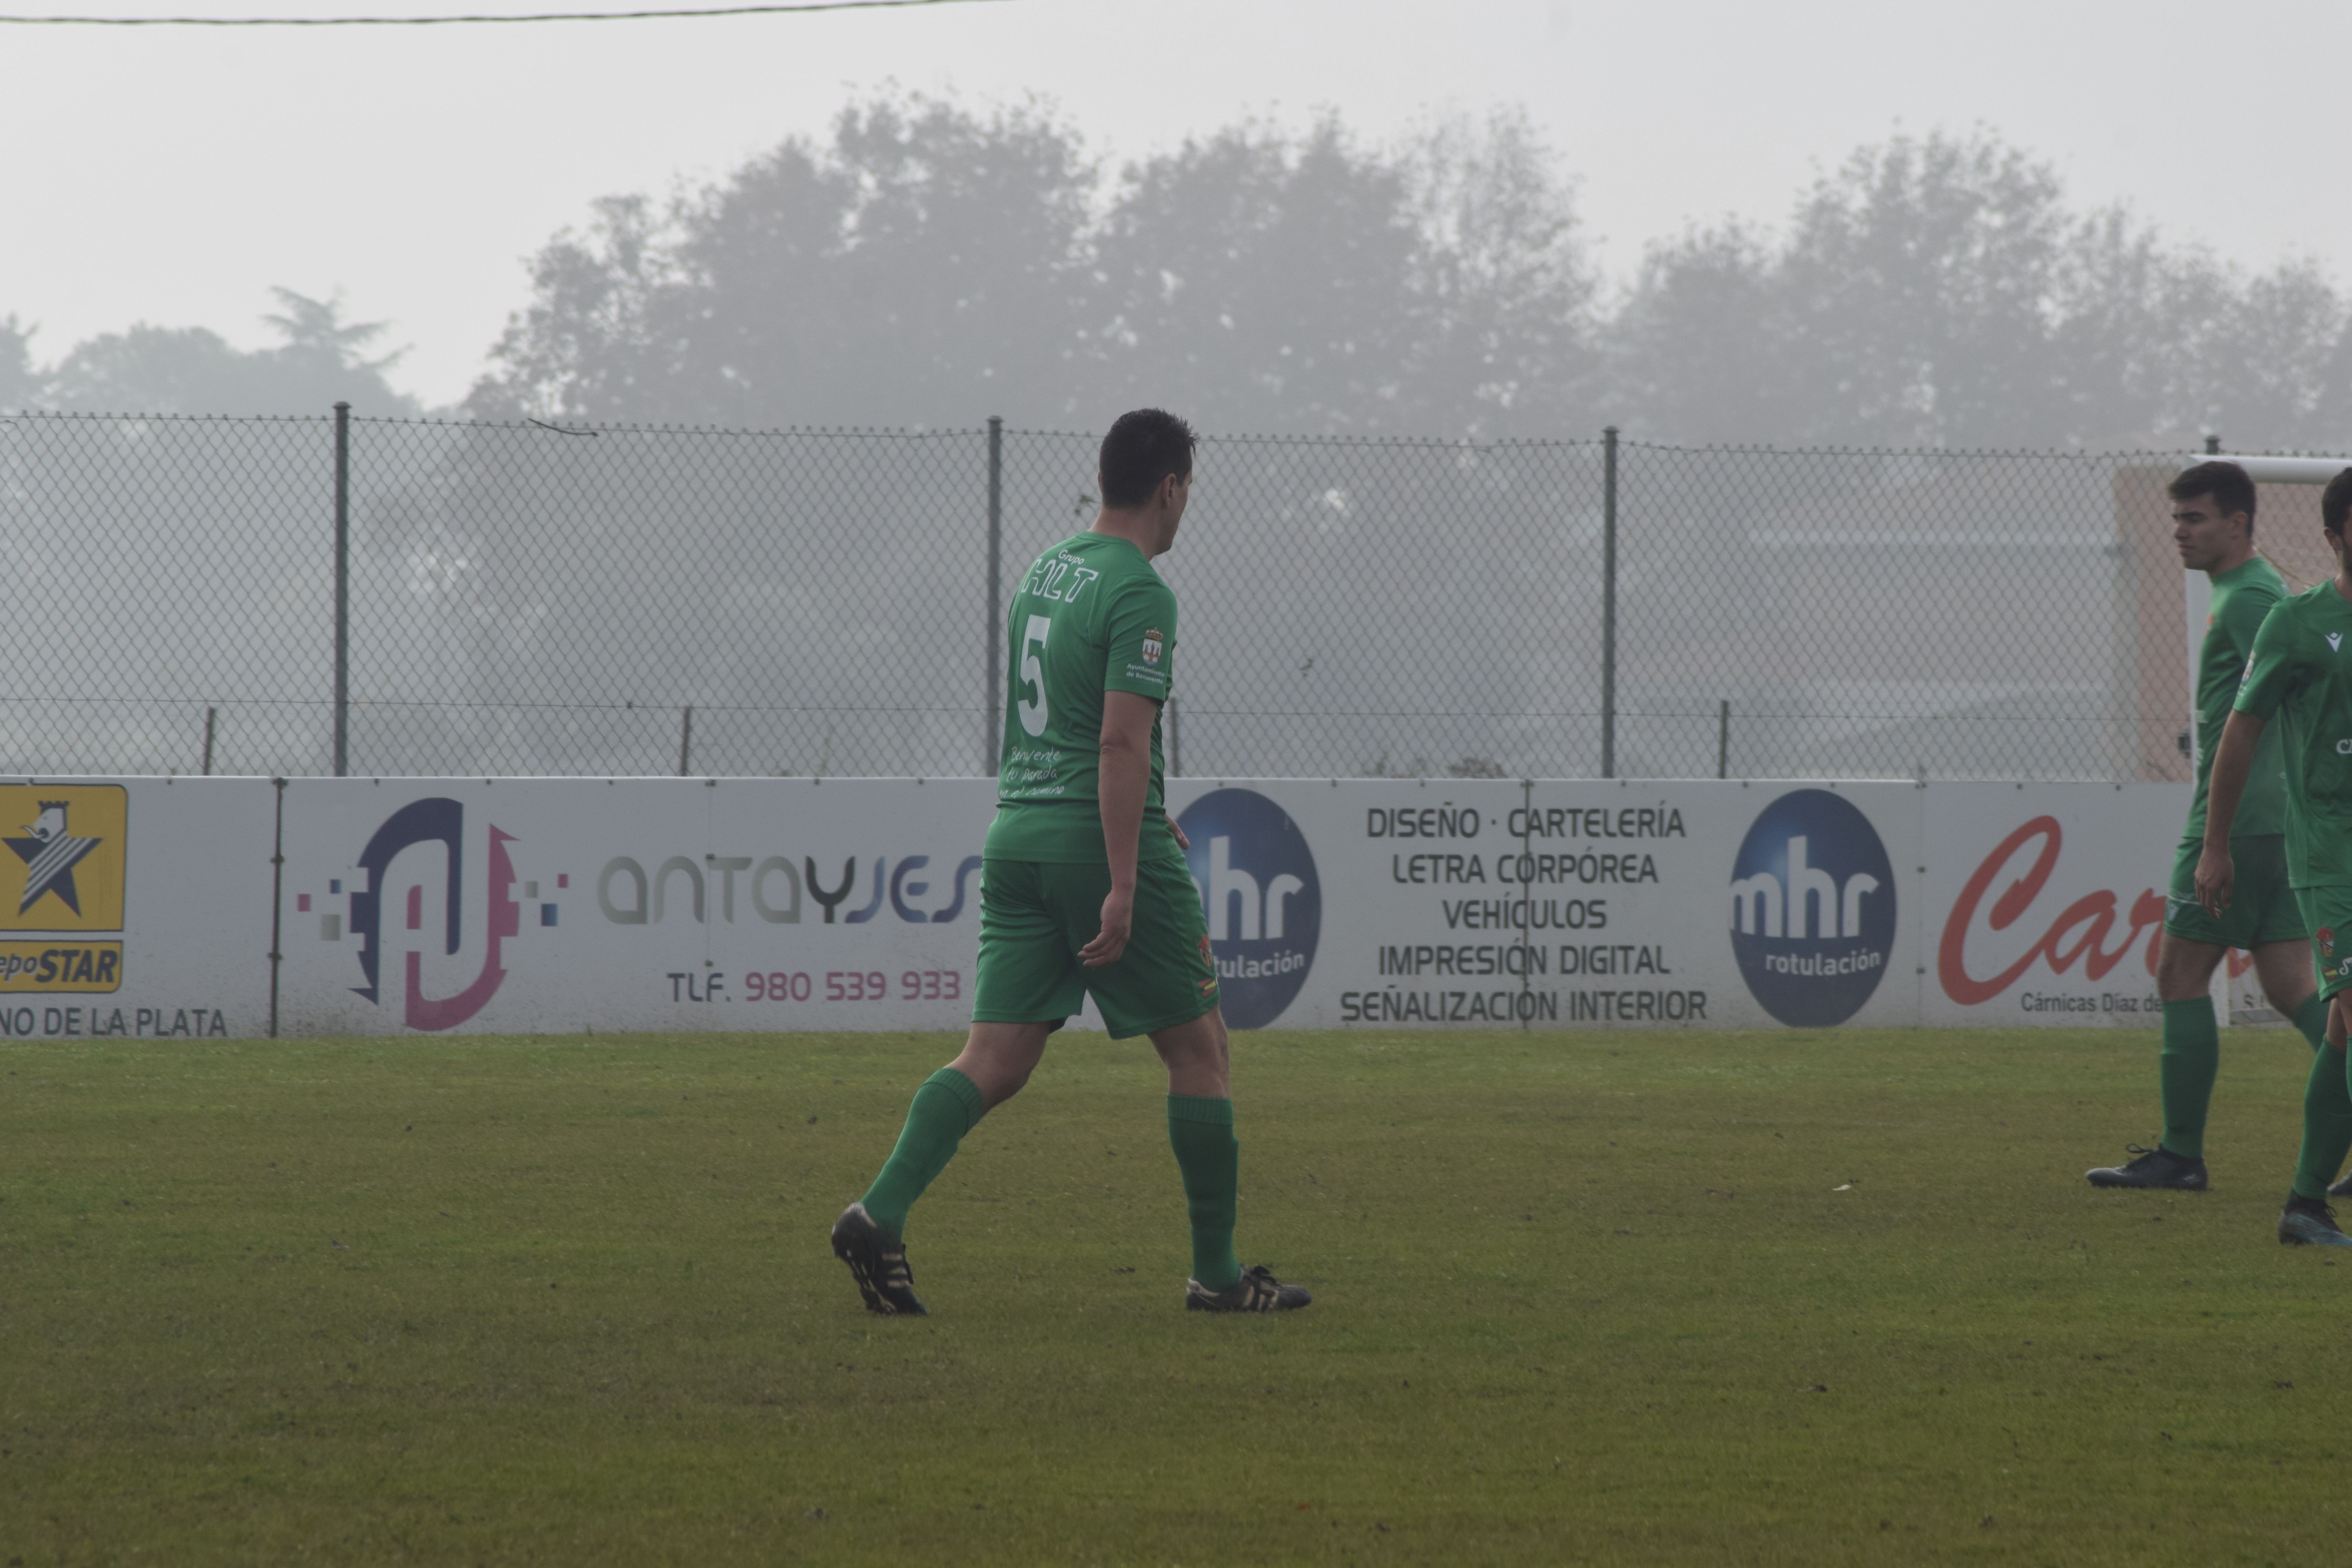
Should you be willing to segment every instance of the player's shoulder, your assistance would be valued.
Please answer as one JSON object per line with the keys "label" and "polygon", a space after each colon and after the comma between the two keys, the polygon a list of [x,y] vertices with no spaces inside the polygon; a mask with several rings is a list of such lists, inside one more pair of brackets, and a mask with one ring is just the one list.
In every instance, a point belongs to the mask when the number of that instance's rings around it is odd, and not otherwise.
{"label": "player's shoulder", "polygon": [[1121,594],[1138,593],[1173,595],[1151,561],[1140,551],[1125,540],[1112,540],[1113,548],[1098,552],[1105,586]]}
{"label": "player's shoulder", "polygon": [[2237,572],[2231,574],[2231,581],[2228,587],[2232,595],[2253,602],[2269,603],[2283,600],[2290,596],[2286,581],[2274,564],[2262,555],[2254,555]]}
{"label": "player's shoulder", "polygon": [[2325,612],[2329,607],[2325,601],[2336,596],[2333,581],[2324,581],[2306,589],[2297,592],[2288,592],[2282,581],[2280,596],[2270,611],[2271,616],[2291,625]]}
{"label": "player's shoulder", "polygon": [[2324,583],[2309,590],[2290,594],[2269,604],[2253,638],[2254,650],[2263,658],[2285,658],[2312,650],[2305,646],[2333,635],[2341,642],[2341,623],[2333,607],[2322,602],[2322,595],[2334,596],[2333,584]]}

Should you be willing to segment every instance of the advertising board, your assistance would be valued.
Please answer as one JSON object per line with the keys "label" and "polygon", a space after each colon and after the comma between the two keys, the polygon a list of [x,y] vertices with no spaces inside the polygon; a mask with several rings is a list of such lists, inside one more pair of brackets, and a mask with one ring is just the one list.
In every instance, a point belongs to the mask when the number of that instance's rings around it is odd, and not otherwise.
{"label": "advertising board", "polygon": [[[958,1029],[969,1017],[992,780],[185,780],[129,779],[0,784],[0,1036],[224,1036],[628,1030]],[[1828,1027],[1859,1025],[2148,1024],[2155,946],[2187,785],[1928,783],[1181,779],[1168,785],[1218,963],[1225,1016],[1237,1027]]]}
{"label": "advertising board", "polygon": [[[1919,877],[1908,850],[1918,839],[1921,794],[1916,785],[1437,780],[1171,784],[1169,805],[1192,838],[1194,878],[1203,887],[1231,1021],[1297,1026],[1753,1026],[1915,1022],[1918,1007]],[[1273,816],[1287,819],[1288,833],[1220,827]]]}
{"label": "advertising board", "polygon": [[214,1038],[263,1036],[269,1024],[272,878],[277,792],[267,778],[0,780],[0,1038]]}
{"label": "advertising board", "polygon": [[2154,987],[2155,960],[2172,858],[2186,814],[2189,787],[2184,784],[2056,785],[1976,784],[1928,785],[1923,853],[1928,903],[1938,913],[1929,944],[1921,1021],[1927,1024],[2156,1025],[2160,1012]]}
{"label": "advertising board", "polygon": [[286,786],[282,1028],[288,1033],[955,1028],[966,1019],[978,922],[980,848],[994,804],[988,780],[293,780]]}

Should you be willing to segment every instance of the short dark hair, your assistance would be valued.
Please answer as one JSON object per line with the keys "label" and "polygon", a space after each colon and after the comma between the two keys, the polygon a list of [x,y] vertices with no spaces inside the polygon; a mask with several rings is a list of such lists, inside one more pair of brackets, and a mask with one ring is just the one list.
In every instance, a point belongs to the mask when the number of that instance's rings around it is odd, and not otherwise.
{"label": "short dark hair", "polygon": [[2250,537],[2257,510],[2257,492],[2252,479],[2239,464],[2224,460],[2206,460],[2182,471],[2168,487],[2168,497],[2177,503],[2210,496],[2224,518],[2242,512],[2247,516]]}
{"label": "short dark hair", "polygon": [[2333,478],[2323,490],[2320,506],[2323,527],[2328,532],[2342,536],[2346,529],[2348,514],[2352,514],[2352,468],[2347,468]]}
{"label": "short dark hair", "polygon": [[1103,506],[1116,510],[1135,510],[1147,504],[1168,476],[1190,479],[1196,437],[1184,419],[1155,407],[1127,412],[1115,421],[1100,445],[1099,473]]}

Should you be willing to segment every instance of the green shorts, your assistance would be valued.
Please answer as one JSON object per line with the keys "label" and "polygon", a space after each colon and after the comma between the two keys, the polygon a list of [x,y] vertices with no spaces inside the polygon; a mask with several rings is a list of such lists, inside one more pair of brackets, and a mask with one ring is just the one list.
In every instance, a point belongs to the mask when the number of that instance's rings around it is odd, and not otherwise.
{"label": "green shorts", "polygon": [[2287,877],[2284,836],[2263,835],[2231,839],[2231,850],[2235,874],[2231,903],[2217,919],[2208,914],[2195,898],[2194,873],[2202,851],[2202,837],[2183,838],[2179,850],[2168,897],[2164,931],[2187,941],[2249,951],[2264,943],[2304,941],[2312,931]]}
{"label": "green shorts", "polygon": [[2324,886],[2294,889],[2309,931],[2319,995],[2326,999],[2352,986],[2352,886]]}
{"label": "green shorts", "polygon": [[1091,991],[1111,1037],[1132,1037],[1189,1022],[1216,1007],[1219,997],[1214,957],[1206,935],[1200,893],[1183,859],[1153,858],[1140,863],[1129,943],[1116,963],[1096,970],[1082,966],[1077,952],[1100,932],[1102,905],[1110,889],[1108,866],[988,859],[983,864],[980,943],[972,1014],[974,1022],[1060,1023],[1078,1012]]}

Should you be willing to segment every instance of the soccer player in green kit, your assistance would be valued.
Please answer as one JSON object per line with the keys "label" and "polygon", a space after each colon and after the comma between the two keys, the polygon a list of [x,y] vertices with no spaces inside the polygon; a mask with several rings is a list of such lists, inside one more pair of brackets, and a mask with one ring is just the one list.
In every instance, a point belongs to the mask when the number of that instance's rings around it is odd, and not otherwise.
{"label": "soccer player in green kit", "polygon": [[2232,828],[2273,717],[2278,716],[2285,769],[2287,869],[2309,933],[2320,995],[2326,999],[2326,1040],[2306,1090],[2305,1144],[2277,1230],[2282,1243],[2351,1247],[2326,1201],[2330,1183],[2352,1142],[2352,1092],[2347,1086],[2346,1038],[2352,1011],[2352,557],[2347,554],[2345,529],[2352,506],[2352,468],[2328,483],[2320,502],[2323,528],[2340,565],[2336,578],[2277,605],[2263,624],[2211,765],[2203,848],[2194,874],[2196,897],[2217,919],[2244,899]]}
{"label": "soccer player in green kit", "polygon": [[1309,1294],[1259,1268],[1241,1269],[1234,1247],[1238,1179],[1226,1031],[1219,1011],[1216,966],[1181,831],[1165,813],[1160,710],[1171,688],[1177,629],[1176,599],[1149,563],[1171,546],[1190,495],[1194,438],[1184,420],[1148,408],[1118,418],[1100,447],[1101,510],[1091,528],[1043,552],[1012,597],[1006,626],[1010,665],[997,813],[984,843],[981,933],[971,1027],[961,1053],[917,1090],[896,1149],[866,1193],[836,1220],[831,1240],[873,1312],[922,1315],[902,1240],[908,1210],[982,1116],[1024,1086],[1049,1038],[1092,993],[1113,1037],[1148,1035],[1168,1070],[1168,1126],[1192,1221],[1192,1268],[1183,1300],[1188,1310],[1281,1311],[1307,1306]]}
{"label": "soccer player in green kit", "polygon": [[[2275,734],[2262,738],[2231,830],[2241,893],[2229,911],[2210,915],[2197,901],[2193,879],[2206,834],[2209,781],[2213,757],[2263,620],[2286,593],[2277,570],[2252,551],[2256,488],[2241,466],[2210,460],[2183,471],[2168,485],[2176,543],[2184,569],[2209,574],[2212,610],[2197,664],[2197,783],[2170,885],[2158,957],[2157,984],[2163,1009],[2159,1079],[2164,1130],[2160,1142],[2123,1165],[2092,1169],[2086,1178],[2096,1186],[2206,1190],[2209,1179],[2201,1145],[2219,1057],[2219,1034],[2210,992],[2212,975],[2231,947],[2250,951],[2267,998],[2321,1054],[2325,1015],[2305,963],[2307,931],[2288,881],[2284,832],[2285,790]],[[2306,1097],[2306,1123],[2345,1113],[2343,1073],[2321,1064]]]}

